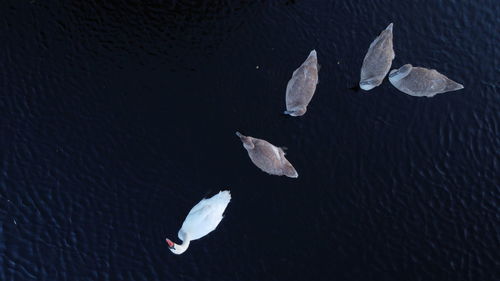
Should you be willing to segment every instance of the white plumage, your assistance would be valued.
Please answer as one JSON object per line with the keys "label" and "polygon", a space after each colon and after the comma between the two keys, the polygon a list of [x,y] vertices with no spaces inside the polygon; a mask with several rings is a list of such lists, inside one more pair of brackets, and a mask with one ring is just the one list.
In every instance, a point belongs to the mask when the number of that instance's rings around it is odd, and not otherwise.
{"label": "white plumage", "polygon": [[224,212],[231,199],[231,195],[229,191],[221,191],[210,198],[203,199],[191,209],[183,223],[181,228],[178,233],[178,238],[184,242],[180,245],[176,244],[166,238],[167,242],[171,251],[176,254],[181,254],[188,249],[190,241],[198,239],[206,235],[214,230],[222,220]]}

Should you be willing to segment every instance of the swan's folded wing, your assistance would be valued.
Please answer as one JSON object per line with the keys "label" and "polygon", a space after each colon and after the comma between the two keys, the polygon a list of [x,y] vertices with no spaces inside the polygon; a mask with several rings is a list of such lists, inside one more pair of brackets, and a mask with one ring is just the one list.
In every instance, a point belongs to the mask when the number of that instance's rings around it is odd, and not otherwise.
{"label": "swan's folded wing", "polygon": [[231,199],[230,191],[222,191],[210,198],[201,200],[198,204],[193,207],[187,216],[178,234],[180,239],[183,239],[181,234],[184,233],[188,234],[191,240],[196,240],[206,235],[215,229],[222,219],[222,215],[224,211]]}
{"label": "swan's folded wing", "polygon": [[[195,212],[191,211],[186,218],[179,232],[179,236],[183,232],[189,235],[190,240],[195,240],[200,238],[204,236],[210,232],[214,229],[206,218],[210,215],[212,207],[206,204],[198,208],[194,211]],[[178,238],[182,239],[181,237]]]}
{"label": "swan's folded wing", "polygon": [[187,217],[191,215],[192,213],[196,213],[197,212],[205,206],[206,206],[207,200],[209,199],[205,198],[203,199],[198,203],[194,206],[192,208],[188,214]]}

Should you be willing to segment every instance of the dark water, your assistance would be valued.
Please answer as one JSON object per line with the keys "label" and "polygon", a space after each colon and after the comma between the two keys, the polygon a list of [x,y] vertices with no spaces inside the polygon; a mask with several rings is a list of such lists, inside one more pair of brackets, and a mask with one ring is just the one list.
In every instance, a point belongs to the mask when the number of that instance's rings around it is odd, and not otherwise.
{"label": "dark water", "polygon": [[[0,280],[454,280],[500,280],[500,167],[499,24],[500,6],[498,1],[209,1],[79,1],[6,0],[0,2]],[[466,86],[462,91],[417,99],[399,92],[387,82],[368,93],[348,90],[358,82],[361,63],[370,43],[390,22],[394,22],[395,68],[405,63],[434,68]],[[234,196],[217,231],[195,242],[183,256],[172,256],[163,238],[174,238],[187,212],[200,199],[228,187]],[[316,49],[321,66],[320,85],[306,115],[300,119],[283,116],[286,82],[312,49]],[[297,180],[266,175],[252,165],[235,134],[236,130],[288,147],[288,157],[301,175]]]}

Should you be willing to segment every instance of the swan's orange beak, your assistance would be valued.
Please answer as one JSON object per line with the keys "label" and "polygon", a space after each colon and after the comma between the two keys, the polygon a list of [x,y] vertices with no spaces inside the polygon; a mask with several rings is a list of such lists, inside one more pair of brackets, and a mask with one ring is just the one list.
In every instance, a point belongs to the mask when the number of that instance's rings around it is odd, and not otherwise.
{"label": "swan's orange beak", "polygon": [[167,238],[166,237],[166,241],[169,247],[170,248],[174,248],[175,244],[170,240]]}

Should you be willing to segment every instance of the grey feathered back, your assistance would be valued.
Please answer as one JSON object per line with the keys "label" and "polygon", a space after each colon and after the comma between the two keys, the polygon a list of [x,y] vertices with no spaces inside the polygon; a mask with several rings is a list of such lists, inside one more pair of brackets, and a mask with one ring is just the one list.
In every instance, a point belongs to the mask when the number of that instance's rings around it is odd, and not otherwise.
{"label": "grey feathered back", "polygon": [[[410,71],[404,75],[397,75],[403,67],[408,67],[405,65],[399,69],[391,71],[389,78],[390,83],[399,90],[409,95],[423,97],[432,97],[438,94],[463,89],[464,86],[450,79],[444,75],[433,69],[429,69],[421,67],[411,67]],[[405,68],[403,71],[408,72]]]}
{"label": "grey feathered back", "polygon": [[251,160],[258,168],[267,173],[273,175],[285,175],[294,178],[298,177],[298,174],[292,165],[285,157],[285,153],[282,148],[275,146],[264,140],[248,136],[245,136],[238,132],[237,135],[239,137],[248,153]]}
{"label": "grey feathered back", "polygon": [[364,90],[369,90],[380,85],[390,69],[392,62],[395,57],[395,54],[393,48],[393,23],[391,23],[371,44],[364,58],[361,70],[359,87]]}
{"label": "grey feathered back", "polygon": [[286,109],[285,114],[289,114],[292,116],[301,116],[307,111],[307,107],[311,100],[315,92],[318,81],[318,62],[316,50],[312,50],[304,63],[297,69],[293,72],[292,76],[287,85],[286,92]]}

